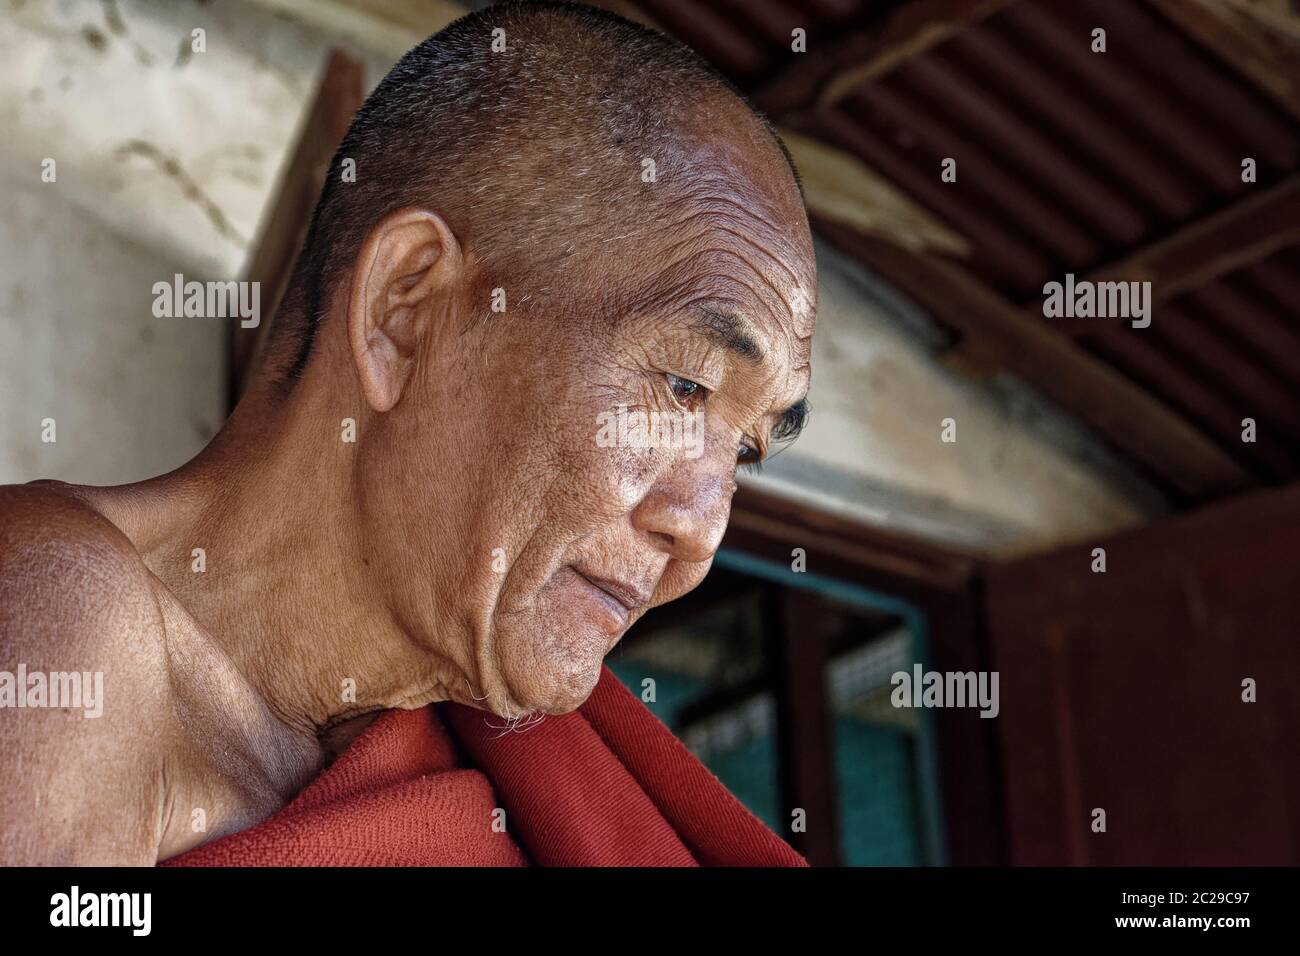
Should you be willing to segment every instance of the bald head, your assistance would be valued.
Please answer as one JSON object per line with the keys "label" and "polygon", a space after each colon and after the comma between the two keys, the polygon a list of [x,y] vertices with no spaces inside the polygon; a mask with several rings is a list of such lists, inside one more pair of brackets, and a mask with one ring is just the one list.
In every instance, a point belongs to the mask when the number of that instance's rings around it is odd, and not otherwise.
{"label": "bald head", "polygon": [[[705,144],[733,148],[738,156],[758,154],[779,170],[788,192],[798,190],[797,177],[775,132],[724,78],[686,47],[661,34],[607,12],[567,3],[502,4],[464,17],[410,51],[393,68],[360,109],[333,160],[275,332],[274,370],[286,382],[296,378],[308,362],[337,280],[345,276],[368,230],[389,211],[411,206],[434,208],[461,242],[485,290],[544,277],[554,280],[614,244],[631,244],[673,225],[695,190],[705,194],[712,161]],[[344,179],[344,162],[355,163],[355,181]]]}

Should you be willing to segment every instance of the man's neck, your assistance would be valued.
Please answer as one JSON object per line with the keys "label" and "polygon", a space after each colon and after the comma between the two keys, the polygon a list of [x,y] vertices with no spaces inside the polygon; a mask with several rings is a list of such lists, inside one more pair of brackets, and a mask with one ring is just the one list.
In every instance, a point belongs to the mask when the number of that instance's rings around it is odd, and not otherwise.
{"label": "man's neck", "polygon": [[314,735],[362,713],[395,706],[413,706],[443,698],[448,665],[407,637],[368,572],[353,486],[351,461],[359,446],[341,440],[341,418],[319,398],[301,393],[273,406],[254,395],[244,400],[220,433],[199,456],[175,472],[135,485],[91,490],[90,498],[132,539],[146,564],[226,655],[280,722],[300,736]]}

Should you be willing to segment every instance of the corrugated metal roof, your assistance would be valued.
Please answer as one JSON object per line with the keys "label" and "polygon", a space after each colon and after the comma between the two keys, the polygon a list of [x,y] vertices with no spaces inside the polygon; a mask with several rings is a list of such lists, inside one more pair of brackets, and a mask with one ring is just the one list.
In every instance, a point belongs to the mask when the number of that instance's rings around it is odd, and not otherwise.
{"label": "corrugated metal roof", "polygon": [[[1300,250],[1292,247],[1162,304],[1152,326],[1138,334],[1112,324],[1093,325],[1094,331],[1079,337],[1080,344],[1148,389],[1201,428],[1262,482],[1281,482],[1300,473],[1300,322]],[[1242,442],[1242,421],[1245,416],[1256,420],[1256,442]]]}
{"label": "corrugated metal roof", "polygon": [[798,55],[791,50],[792,30],[803,28],[811,50],[846,29],[865,28],[900,3],[865,0],[690,0],[638,0],[636,6],[663,28],[685,40],[747,92],[774,76]]}
{"label": "corrugated metal roof", "polygon": [[[1153,6],[1128,0],[1019,0],[912,56],[828,107],[807,102],[777,119],[854,154],[971,242],[973,252],[963,265],[1016,305],[1037,309],[1044,283],[1071,272],[1084,277],[1276,183],[1300,169],[1300,124],[1239,71],[1197,43]],[[1300,252],[1294,246],[1158,304],[1152,327],[1138,331],[1113,322],[1070,332],[1084,349],[1118,370],[1194,424],[1261,482],[1300,476]],[[809,49],[844,48],[846,34],[872,29],[900,4],[837,0],[797,3],[792,0],[644,0],[638,4],[655,20],[696,47],[746,90],[771,89],[792,61],[790,30],[808,30]],[[957,159],[957,183],[942,183],[939,166],[946,157]],[[1092,53],[1089,40],[1094,27],[1106,28],[1107,52]],[[1256,443],[1241,442],[1242,417],[1258,420]],[[1243,183],[1240,164],[1248,156],[1257,162],[1257,183]]]}
{"label": "corrugated metal roof", "polygon": [[[1300,163],[1300,128],[1249,84],[1148,11],[1133,4],[1073,4],[1021,2],[919,56],[824,113],[810,113],[803,128],[860,156],[975,244],[970,268],[1000,291],[1022,304],[1038,296],[1044,283],[1066,272],[1086,273],[1170,233],[1187,222],[1215,212],[1251,190],[1276,182]],[[1108,53],[1094,55],[1087,46],[1091,27],[1107,25]],[[958,183],[942,183],[938,172],[944,157],[956,158]],[[1258,185],[1240,180],[1243,156],[1258,160]]]}

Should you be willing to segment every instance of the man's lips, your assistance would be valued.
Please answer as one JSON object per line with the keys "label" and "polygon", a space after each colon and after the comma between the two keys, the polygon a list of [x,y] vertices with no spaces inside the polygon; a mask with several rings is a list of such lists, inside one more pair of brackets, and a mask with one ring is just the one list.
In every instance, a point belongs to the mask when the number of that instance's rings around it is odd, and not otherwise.
{"label": "man's lips", "polygon": [[651,591],[626,582],[604,578],[574,568],[575,572],[589,584],[606,595],[619,605],[628,619],[634,614],[648,605],[651,597]]}

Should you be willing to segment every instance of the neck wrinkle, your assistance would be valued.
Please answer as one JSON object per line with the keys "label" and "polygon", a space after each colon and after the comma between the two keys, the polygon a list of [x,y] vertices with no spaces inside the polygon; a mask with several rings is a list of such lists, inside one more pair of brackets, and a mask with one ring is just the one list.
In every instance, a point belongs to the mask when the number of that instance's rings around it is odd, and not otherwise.
{"label": "neck wrinkle", "polygon": [[[412,646],[364,570],[350,460],[361,446],[340,442],[342,417],[303,380],[288,397],[272,406],[260,395],[248,394],[213,441],[193,460],[171,473],[134,485],[93,490],[97,506],[128,535],[146,564],[204,630],[278,722],[296,736],[314,738],[344,715],[382,708],[384,700],[410,697],[409,677],[419,662],[406,660]],[[360,705],[343,701],[342,680],[354,678]],[[193,571],[193,548],[204,548],[206,571]]]}

